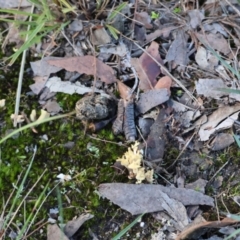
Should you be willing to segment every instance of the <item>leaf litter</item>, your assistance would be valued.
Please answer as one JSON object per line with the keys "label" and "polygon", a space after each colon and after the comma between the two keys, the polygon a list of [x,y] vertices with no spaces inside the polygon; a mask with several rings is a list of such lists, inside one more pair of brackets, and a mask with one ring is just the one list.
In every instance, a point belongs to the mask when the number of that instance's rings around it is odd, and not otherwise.
{"label": "leaf litter", "polygon": [[[202,205],[214,207],[214,200],[205,194],[207,186],[211,186],[211,182],[205,183],[216,175],[211,167],[220,151],[226,151],[233,142],[233,136],[225,129],[234,128],[239,118],[239,95],[219,90],[225,88],[238,89],[238,47],[240,32],[238,25],[239,3],[230,1],[218,2],[206,1],[200,4],[179,2],[174,7],[167,2],[155,8],[155,15],[141,5],[133,4],[136,12],[130,17],[130,6],[127,2],[120,13],[116,12],[114,21],[110,23],[107,19],[97,22],[89,20],[94,28],[89,27],[86,22],[79,19],[72,20],[65,33],[65,57],[44,57],[40,60],[31,63],[35,83],[29,86],[33,93],[39,96],[40,107],[47,110],[46,114],[57,114],[63,110],[54,98],[57,93],[72,94],[78,93],[81,99],[76,103],[77,119],[91,121],[92,129],[99,130],[107,124],[112,124],[112,130],[118,140],[124,138],[133,144],[124,155],[116,159],[127,171],[132,184],[112,183],[101,184],[99,188],[100,193],[114,203],[133,214],[148,212],[157,212],[165,219],[164,211],[175,227],[167,232],[178,233],[178,237],[185,238],[187,228],[195,236],[201,236],[196,230],[204,226],[216,227],[215,222],[205,223],[195,228],[190,227],[189,215],[193,220],[202,214]],[[202,177],[205,182],[194,185],[194,190],[189,190],[189,181],[195,182]],[[229,180],[220,167],[221,179]],[[94,115],[85,114],[94,105]],[[190,92],[191,97],[182,91],[185,87]],[[95,12],[96,16],[103,18],[105,14]],[[112,100],[106,101],[99,100],[105,97]],[[64,70],[65,78],[60,74]],[[147,181],[154,184],[142,184]],[[225,225],[232,225],[230,220]],[[221,18],[227,14],[229,18]],[[180,11],[173,14],[179,7]],[[208,21],[209,16],[214,19]],[[207,155],[201,159],[200,155]],[[164,66],[167,71],[159,66]],[[178,154],[173,155],[175,150]],[[135,35],[133,39],[132,31]]]}
{"label": "leaf litter", "polygon": [[[134,215],[144,213],[161,211],[166,210],[167,206],[163,206],[166,204],[174,208],[174,201],[167,204],[166,201],[170,201],[171,198],[182,203],[184,206],[191,205],[204,205],[214,207],[214,202],[213,198],[196,191],[190,189],[186,189],[171,187],[165,187],[161,185],[140,184],[136,185],[132,184],[116,183],[108,183],[100,185],[98,190],[102,196],[107,198],[113,202],[129,212]],[[168,197],[167,199],[166,194]]]}

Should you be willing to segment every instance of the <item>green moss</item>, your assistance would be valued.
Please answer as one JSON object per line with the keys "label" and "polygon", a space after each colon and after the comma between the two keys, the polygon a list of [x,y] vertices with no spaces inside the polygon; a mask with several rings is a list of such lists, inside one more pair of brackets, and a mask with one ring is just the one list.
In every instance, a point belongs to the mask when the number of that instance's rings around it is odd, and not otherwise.
{"label": "green moss", "polygon": [[[73,117],[43,124],[36,127],[38,134],[34,133],[29,129],[24,131],[15,139],[10,139],[1,145],[0,186],[0,190],[7,199],[13,189],[12,184],[16,184],[19,174],[27,170],[33,152],[25,149],[32,149],[35,144],[38,148],[36,156],[19,201],[19,203],[46,168],[47,170],[37,186],[31,193],[31,197],[27,199],[28,204],[25,210],[21,209],[16,221],[23,222],[24,210],[27,217],[30,214],[37,199],[42,191],[44,186],[50,181],[49,190],[53,188],[56,184],[56,176],[60,173],[68,174],[72,171],[72,177],[77,176],[69,182],[60,185],[60,191],[62,192],[63,212],[66,221],[83,212],[88,211],[95,215],[97,219],[95,223],[101,222],[105,222],[105,210],[109,208],[112,216],[116,213],[116,206],[112,205],[107,201],[100,198],[95,191],[100,183],[118,181],[123,179],[127,180],[126,176],[122,176],[118,177],[111,166],[119,156],[121,156],[126,149],[115,144],[107,143],[103,140],[116,141],[115,137],[112,133],[110,126],[96,134],[104,141],[95,140],[83,135],[83,127],[82,123]],[[7,130],[13,128],[10,116],[14,111],[15,101],[15,93],[17,86],[18,71],[10,71],[8,78],[12,80],[7,82],[0,79],[0,87],[1,97],[6,99],[6,107],[0,110],[0,117],[5,124],[1,131],[2,137]],[[60,103],[65,113],[74,109],[76,101],[80,98],[77,94],[72,95],[62,94],[57,94],[57,101]],[[57,195],[54,191],[48,198],[38,215],[37,220],[46,219],[49,209],[58,206]],[[37,103],[37,98],[25,96],[21,100],[21,110],[24,110],[28,116],[32,109],[40,109]],[[90,141],[99,151],[99,157],[97,157],[87,149],[87,145]],[[73,148],[67,150],[63,145],[69,141],[76,143]],[[23,92],[29,91],[28,87],[31,83],[27,81],[23,88]],[[44,140],[40,137],[46,133],[48,140]],[[8,203],[10,208],[13,199]],[[88,228],[84,229],[88,236]],[[1,202],[0,206],[1,210],[3,206]],[[0,75],[4,73],[0,71]]]}

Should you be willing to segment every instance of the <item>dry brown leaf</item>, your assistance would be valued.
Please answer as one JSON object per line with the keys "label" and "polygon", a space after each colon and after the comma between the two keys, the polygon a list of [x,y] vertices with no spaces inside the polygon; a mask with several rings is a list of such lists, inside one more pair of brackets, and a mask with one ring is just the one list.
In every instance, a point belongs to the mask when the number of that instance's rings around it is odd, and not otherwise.
{"label": "dry brown leaf", "polygon": [[43,109],[46,109],[48,113],[51,113],[49,114],[54,115],[60,112],[61,110],[62,112],[62,109],[58,103],[57,104],[56,100],[48,100],[44,106],[43,105]]}
{"label": "dry brown leaf", "polygon": [[120,94],[121,98],[125,100],[129,98],[131,90],[128,86],[121,82],[122,81],[117,80],[118,89]]}
{"label": "dry brown leaf", "polygon": [[154,40],[146,51],[147,53],[144,52],[139,59],[131,59],[131,62],[138,74],[139,80],[140,78],[139,86],[141,90],[146,90],[153,89],[153,88],[156,84],[157,83],[156,78],[160,73],[161,72],[160,68],[156,62],[148,55],[151,55],[158,62],[162,64],[163,64],[163,62],[161,58],[158,50],[159,46]]}
{"label": "dry brown leaf", "polygon": [[163,36],[164,38],[168,38],[170,33],[171,33],[172,30],[176,29],[176,26],[167,26],[161,29],[158,29],[152,33],[146,35],[146,41],[149,42],[153,40],[158,37]]}
{"label": "dry brown leaf", "polygon": [[91,37],[91,41],[93,45],[104,45],[110,42],[111,42],[111,38],[107,32],[104,27],[100,27],[102,28],[98,28],[92,32]]}
{"label": "dry brown leaf", "polygon": [[36,82],[33,84],[32,84],[29,86],[33,93],[37,94],[37,95],[41,92],[45,85],[48,78],[47,76],[43,77],[44,76],[36,76],[32,79]]}
{"label": "dry brown leaf", "polygon": [[136,12],[135,15],[135,20],[139,22],[136,23],[140,24],[138,23],[142,23],[145,28],[148,29],[152,29],[153,27],[151,23],[151,18],[147,12],[139,12],[141,13]]}
{"label": "dry brown leaf", "polygon": [[[137,73],[140,80],[139,84],[139,88],[142,90],[146,90],[153,89],[153,87],[147,75],[143,69],[142,68],[141,63],[140,65],[140,60],[136,58],[132,58],[131,61],[131,63],[135,69]],[[154,86],[156,83],[157,82],[154,82]]]}
{"label": "dry brown leaf", "polygon": [[54,240],[58,239],[65,240],[69,240],[69,239],[61,230],[58,226],[57,224],[49,224],[47,227],[47,240]]}
{"label": "dry brown leaf", "polygon": [[150,132],[148,136],[147,141],[145,148],[147,158],[151,161],[151,160],[162,159],[164,155],[165,146],[165,142],[166,136],[165,138],[166,130],[164,121],[165,113],[164,109],[161,109],[157,117],[155,122],[153,124],[150,129]]}
{"label": "dry brown leaf", "polygon": [[83,30],[83,25],[82,20],[76,18],[76,19],[71,22],[68,26],[68,30],[76,32],[79,32]]}
{"label": "dry brown leaf", "polygon": [[186,209],[184,205],[179,201],[169,197],[167,194],[163,193],[160,194],[162,195],[158,197],[161,199],[158,199],[162,202],[162,206],[167,213],[172,217],[177,224],[173,224],[177,227],[177,229],[181,231],[187,226],[189,222]]}
{"label": "dry brown leaf", "polygon": [[204,195],[205,193],[205,188],[208,181],[200,178],[194,182],[186,184],[185,187],[185,188],[190,189],[194,189],[192,190],[197,189],[200,193],[201,191]]}
{"label": "dry brown leaf", "polygon": [[205,78],[200,78],[196,83],[195,81],[197,94],[200,94],[204,96],[204,97],[208,97],[216,99],[220,99],[223,95],[226,95],[226,93],[222,91],[216,90],[219,88],[227,88],[227,86],[224,81],[220,78],[215,79]]}
{"label": "dry brown leaf", "polygon": [[189,60],[188,56],[187,41],[187,36],[182,30],[178,30],[176,36],[169,49],[167,53],[166,58],[167,62],[171,63],[172,68],[176,68],[179,64],[183,70],[187,64]]}
{"label": "dry brown leaf", "polygon": [[80,57],[76,57],[64,58],[56,60],[48,60],[48,64],[63,68],[68,71],[73,72],[77,72],[81,74],[84,73],[84,74],[96,76],[96,77],[101,79],[104,83],[110,84],[116,82],[116,79],[114,75],[114,70],[110,67],[98,59],[93,56],[84,56]]}
{"label": "dry brown leaf", "polygon": [[140,94],[139,100],[136,104],[136,108],[139,112],[139,113],[143,114],[153,108],[165,102],[169,99],[169,94],[167,89],[165,88],[161,89],[156,89],[150,90],[146,92]]}
{"label": "dry brown leaf", "polygon": [[195,59],[198,65],[203,69],[210,70],[208,71],[213,71],[218,65],[219,61],[216,56],[213,55],[210,51],[205,48],[201,46],[199,46],[197,50],[197,52],[195,56]]}
{"label": "dry brown leaf", "polygon": [[[222,24],[215,22],[211,24],[212,23],[207,23],[207,20],[205,23],[204,21],[203,28],[205,32],[210,32],[214,34],[220,33],[225,37],[227,38],[229,36],[227,32],[225,30]],[[234,38],[233,34],[232,37]]]}
{"label": "dry brown leaf", "polygon": [[235,142],[233,135],[228,133],[219,133],[215,138],[211,144],[211,150],[213,151],[217,151],[222,150],[226,148]]}
{"label": "dry brown leaf", "polygon": [[94,217],[94,216],[88,213],[89,214],[83,214],[78,217],[78,218],[67,222],[63,229],[65,234],[66,234],[67,237],[71,238],[84,223],[85,222],[90,219]]}
{"label": "dry brown leaf", "polygon": [[162,193],[168,194],[168,197],[180,202],[185,206],[190,205],[201,205],[214,206],[214,199],[208,196],[196,191],[189,189],[178,188],[170,187],[165,187],[161,185],[143,184],[134,184],[112,183],[108,183],[99,185],[99,191],[102,196],[108,198],[112,203],[119,205],[123,209],[128,211],[134,215],[144,213],[155,212],[164,210],[162,198]]}
{"label": "dry brown leaf", "polygon": [[[240,110],[240,104],[238,103],[233,106],[229,106],[221,107],[219,108],[215,111],[208,117],[208,121],[200,127],[199,132],[199,134],[198,132],[201,141],[206,141],[209,139],[210,135],[214,133],[216,130],[225,129],[231,127],[233,123],[236,119],[238,115],[238,113],[234,113]],[[226,119],[226,118],[231,115],[232,115],[231,118]],[[227,119],[224,121],[222,120]]]}
{"label": "dry brown leaf", "polygon": [[204,14],[202,13],[203,12],[197,9],[193,9],[195,10],[191,10],[187,11],[187,13],[190,18],[190,22],[189,22],[191,27],[194,29],[195,29],[199,26],[200,26],[201,23],[204,18]]}
{"label": "dry brown leaf", "polygon": [[146,37],[146,30],[144,26],[137,24],[135,24],[134,27],[134,36],[136,41],[141,45],[143,45],[145,43]]}
{"label": "dry brown leaf", "polygon": [[143,53],[139,59],[140,61],[140,63],[143,69],[146,73],[153,87],[155,86],[156,82],[156,77],[160,74],[161,70],[159,66],[148,54],[152,56],[156,61],[162,64],[163,64],[163,62],[161,58],[158,50],[159,46],[159,44],[154,41],[153,41],[146,51],[146,52]]}
{"label": "dry brown leaf", "polygon": [[224,55],[228,55],[231,51],[229,44],[225,38],[220,34],[211,34],[213,33],[206,34],[196,33],[197,38],[202,42],[212,48],[224,54]]}
{"label": "dry brown leaf", "polygon": [[170,88],[172,84],[172,80],[169,76],[165,76],[161,78],[160,78],[157,83],[154,87],[154,89],[161,89],[165,88],[168,89],[169,96],[171,93]]}
{"label": "dry brown leaf", "polygon": [[63,69],[62,68],[62,67],[53,66],[48,63],[49,60],[55,60],[60,59],[62,58],[54,57],[45,57],[42,59],[34,62],[30,62],[31,67],[34,73],[34,76],[39,76],[43,77],[46,76],[48,77],[51,73],[55,73]]}

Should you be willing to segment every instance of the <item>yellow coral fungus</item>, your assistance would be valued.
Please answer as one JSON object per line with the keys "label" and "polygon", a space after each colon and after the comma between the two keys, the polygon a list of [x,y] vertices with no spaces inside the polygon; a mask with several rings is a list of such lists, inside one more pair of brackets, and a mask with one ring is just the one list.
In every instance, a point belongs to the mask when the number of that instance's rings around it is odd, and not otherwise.
{"label": "yellow coral fungus", "polygon": [[115,161],[118,161],[129,170],[129,176],[127,176],[131,179],[135,178],[138,181],[135,183],[140,183],[144,180],[146,179],[148,182],[152,182],[153,180],[153,170],[147,171],[146,171],[144,167],[141,166],[143,158],[143,156],[139,150],[138,148],[139,142],[136,141],[131,147],[129,147],[127,152],[120,158],[119,158]]}

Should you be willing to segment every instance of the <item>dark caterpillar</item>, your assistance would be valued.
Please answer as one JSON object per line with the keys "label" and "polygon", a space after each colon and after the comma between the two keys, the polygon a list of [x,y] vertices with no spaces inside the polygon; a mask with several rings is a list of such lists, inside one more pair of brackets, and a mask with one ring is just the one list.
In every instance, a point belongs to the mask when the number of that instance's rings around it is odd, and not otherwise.
{"label": "dark caterpillar", "polygon": [[124,118],[124,132],[125,136],[128,141],[135,141],[137,135],[136,131],[134,111],[134,103],[133,99],[131,99],[129,100],[124,102],[125,107]]}
{"label": "dark caterpillar", "polygon": [[118,103],[118,108],[117,117],[114,122],[112,128],[114,134],[117,135],[124,132],[125,136],[128,141],[135,141],[136,137],[136,129],[134,117],[134,103],[133,99],[127,100],[120,99]]}

